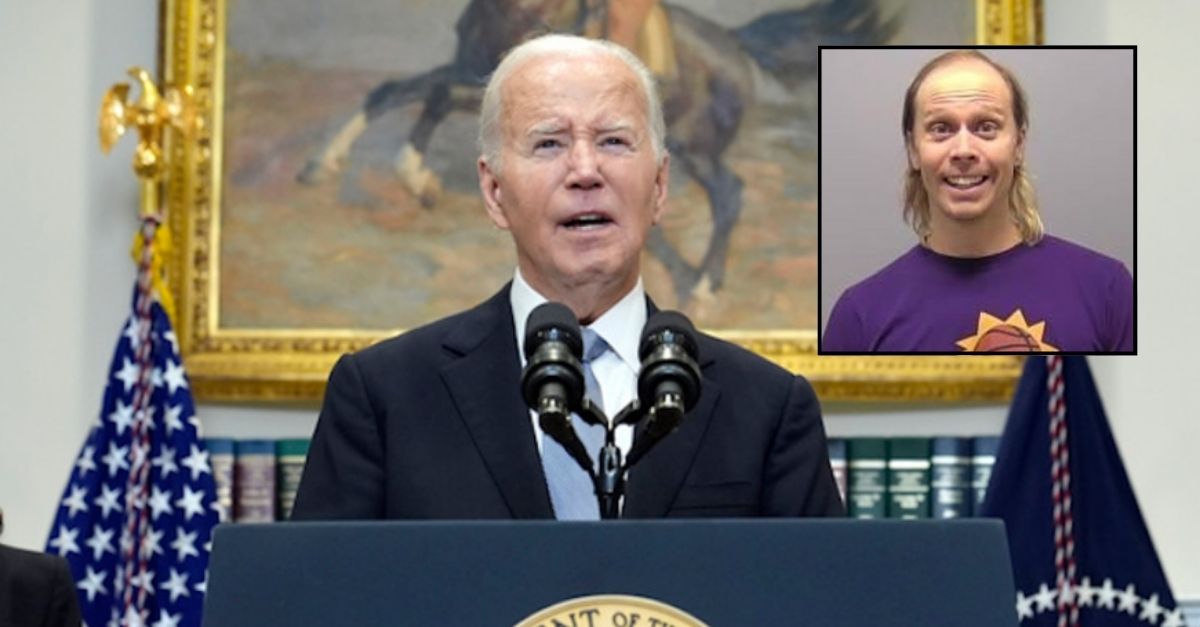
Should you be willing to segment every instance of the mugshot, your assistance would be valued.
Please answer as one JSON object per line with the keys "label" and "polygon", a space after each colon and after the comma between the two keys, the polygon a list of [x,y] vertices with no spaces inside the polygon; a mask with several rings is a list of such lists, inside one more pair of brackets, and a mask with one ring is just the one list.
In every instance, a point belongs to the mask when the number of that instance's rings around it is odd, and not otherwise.
{"label": "mugshot", "polygon": [[1135,48],[850,49],[821,49],[820,300],[822,353],[971,353],[1006,352],[1135,353]]}

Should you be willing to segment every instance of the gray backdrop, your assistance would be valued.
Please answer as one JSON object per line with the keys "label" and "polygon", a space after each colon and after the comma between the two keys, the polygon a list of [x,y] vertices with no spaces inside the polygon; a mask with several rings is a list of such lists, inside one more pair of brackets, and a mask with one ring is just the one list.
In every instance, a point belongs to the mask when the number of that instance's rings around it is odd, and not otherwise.
{"label": "gray backdrop", "polygon": [[[1033,178],[1046,231],[1119,259],[1133,272],[1134,178],[1134,51],[1127,49],[1039,49],[984,50],[985,54],[1012,70],[1026,91],[1030,108],[1030,126],[1025,159]],[[821,55],[821,179],[820,228],[821,325],[823,329],[836,298],[848,287],[875,272],[918,242],[902,217],[901,187],[905,158],[900,122],[905,89],[921,66],[942,50],[891,49],[824,49]]]}

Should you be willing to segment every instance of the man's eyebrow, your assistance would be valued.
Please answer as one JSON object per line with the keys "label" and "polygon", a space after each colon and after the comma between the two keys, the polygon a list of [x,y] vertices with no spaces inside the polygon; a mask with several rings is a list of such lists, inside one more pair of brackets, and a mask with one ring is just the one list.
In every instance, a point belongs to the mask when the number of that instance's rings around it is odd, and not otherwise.
{"label": "man's eyebrow", "polygon": [[[931,103],[930,105],[926,106],[921,117],[922,119],[927,120],[944,114],[950,107],[939,106]],[[1005,118],[1009,117],[1010,113],[1006,107],[999,104],[983,103],[982,108],[986,112],[998,115]]]}
{"label": "man's eyebrow", "polygon": [[565,126],[561,123],[557,121],[549,121],[533,125],[526,133],[527,136],[543,135],[555,135],[565,132]]}
{"label": "man's eyebrow", "polygon": [[625,121],[619,121],[599,126],[596,130],[600,133],[606,133],[626,131],[630,131],[635,128],[633,124]]}

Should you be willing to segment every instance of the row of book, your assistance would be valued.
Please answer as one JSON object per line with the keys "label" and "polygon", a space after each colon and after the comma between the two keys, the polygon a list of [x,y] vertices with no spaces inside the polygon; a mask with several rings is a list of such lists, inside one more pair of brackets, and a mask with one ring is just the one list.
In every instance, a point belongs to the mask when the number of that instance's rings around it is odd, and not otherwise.
{"label": "row of book", "polygon": [[[973,516],[983,499],[994,462],[999,438],[994,436],[970,437],[875,437],[831,438],[828,443],[831,466],[849,516],[856,518],[952,518]],[[309,446],[309,439],[243,440],[209,437],[206,441],[217,486],[218,503],[225,513],[223,521],[266,522],[289,519]]]}
{"label": "row of book", "polygon": [[222,511],[222,520],[226,522],[270,522],[278,520],[287,520],[290,516],[309,447],[309,439],[290,439],[270,440],[266,439],[240,440],[225,438],[205,438],[216,486],[218,505]]}
{"label": "row of book", "polygon": [[983,500],[995,461],[999,438],[995,436],[946,437],[861,437],[829,440],[831,465],[849,516],[862,519],[889,518],[907,519],[968,517],[975,514]]}

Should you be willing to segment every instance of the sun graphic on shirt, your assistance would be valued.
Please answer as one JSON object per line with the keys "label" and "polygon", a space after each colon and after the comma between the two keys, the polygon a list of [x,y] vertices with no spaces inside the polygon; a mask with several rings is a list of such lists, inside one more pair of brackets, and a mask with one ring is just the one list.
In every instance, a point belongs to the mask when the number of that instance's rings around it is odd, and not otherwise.
{"label": "sun graphic on shirt", "polygon": [[957,342],[958,346],[967,352],[1058,352],[1057,348],[1043,341],[1046,324],[1044,320],[1030,326],[1019,308],[1006,319],[1001,319],[986,312],[980,312],[976,333]]}

